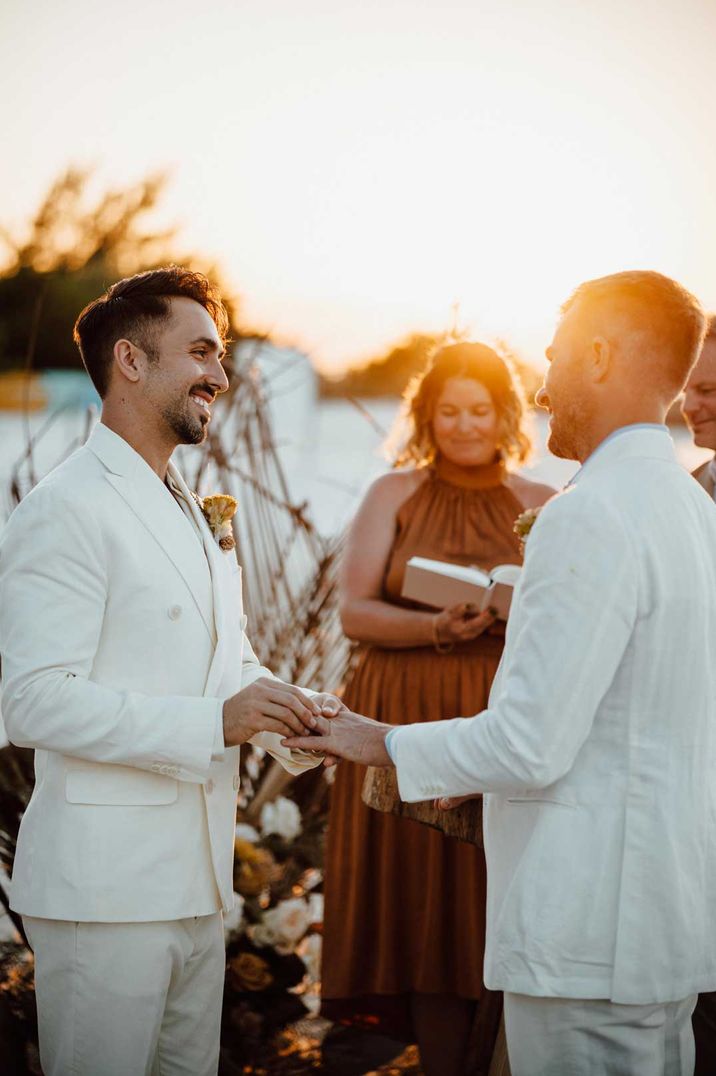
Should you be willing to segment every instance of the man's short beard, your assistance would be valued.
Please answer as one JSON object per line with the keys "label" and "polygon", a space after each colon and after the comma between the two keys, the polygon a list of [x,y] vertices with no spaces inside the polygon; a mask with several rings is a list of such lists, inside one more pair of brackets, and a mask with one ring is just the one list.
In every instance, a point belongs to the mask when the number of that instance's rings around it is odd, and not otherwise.
{"label": "man's short beard", "polygon": [[589,442],[589,433],[591,425],[591,407],[582,399],[576,395],[563,403],[552,414],[552,422],[547,447],[552,454],[560,458],[583,461],[585,449]]}
{"label": "man's short beard", "polygon": [[208,424],[202,423],[199,417],[193,416],[189,410],[190,403],[187,399],[183,407],[178,401],[166,406],[162,411],[162,417],[176,436],[178,444],[199,445],[206,439]]}
{"label": "man's short beard", "polygon": [[572,439],[569,434],[565,435],[560,435],[560,431],[555,432],[554,421],[550,432],[547,444],[547,448],[552,455],[556,457],[570,460],[577,459],[576,449],[573,446]]}

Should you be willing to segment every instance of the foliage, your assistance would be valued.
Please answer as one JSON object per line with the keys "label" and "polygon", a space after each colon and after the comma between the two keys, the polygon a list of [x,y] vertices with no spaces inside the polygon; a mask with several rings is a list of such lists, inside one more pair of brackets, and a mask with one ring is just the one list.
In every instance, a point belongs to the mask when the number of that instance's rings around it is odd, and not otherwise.
{"label": "foliage", "polygon": [[[0,372],[32,366],[36,369],[81,369],[81,360],[72,339],[72,328],[79,311],[117,278],[178,260],[206,272],[219,284],[217,270],[194,256],[182,255],[176,249],[176,231],[151,225],[168,178],[162,174],[152,175],[128,187],[91,195],[92,174],[88,169],[70,168],[53,183],[28,225],[24,237],[18,240],[6,229],[0,229],[0,236],[10,254],[0,278]],[[235,308],[228,302],[234,335],[237,331]]]}
{"label": "foliage", "polygon": [[414,333],[390,349],[388,353],[373,360],[362,366],[355,367],[339,378],[322,377],[320,385],[321,394],[326,397],[341,396],[371,397],[378,396],[400,396],[412,376],[424,368],[431,354],[444,340],[445,336],[420,333]]}
{"label": "foliage", "polygon": [[0,1040],[3,1060],[2,1071],[4,1076],[41,1076],[37,1043],[37,1023],[34,999],[34,961],[31,953],[24,945],[13,942],[0,943]]}
{"label": "foliage", "polygon": [[[17,836],[22,816],[31,794],[34,783],[33,751],[8,745],[0,749],[0,867],[8,877],[11,873]],[[10,910],[8,896],[0,880],[0,902],[18,930],[22,934],[21,918]]]}
{"label": "foliage", "polygon": [[[353,368],[340,377],[322,377],[320,384],[320,393],[325,397],[358,397],[401,396],[412,377],[423,371],[436,347],[462,338],[462,334],[441,335],[414,333],[390,349],[388,353],[371,361],[365,365]],[[536,369],[513,352],[505,342],[499,341],[497,346],[500,353],[509,357],[521,378],[529,402],[533,403],[535,394],[542,382],[542,377]]]}

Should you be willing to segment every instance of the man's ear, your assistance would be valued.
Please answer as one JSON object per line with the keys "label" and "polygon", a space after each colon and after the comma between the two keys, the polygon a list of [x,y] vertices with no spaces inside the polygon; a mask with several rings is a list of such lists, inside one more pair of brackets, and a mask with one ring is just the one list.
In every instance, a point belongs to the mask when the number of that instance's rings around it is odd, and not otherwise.
{"label": "man's ear", "polygon": [[141,378],[141,363],[144,356],[143,352],[127,339],[121,339],[115,342],[113,349],[113,356],[114,364],[119,373],[128,381],[135,383]]}
{"label": "man's ear", "polygon": [[599,334],[592,339],[589,350],[589,361],[591,378],[594,383],[601,383],[605,381],[612,370],[613,364],[613,349],[609,340]]}

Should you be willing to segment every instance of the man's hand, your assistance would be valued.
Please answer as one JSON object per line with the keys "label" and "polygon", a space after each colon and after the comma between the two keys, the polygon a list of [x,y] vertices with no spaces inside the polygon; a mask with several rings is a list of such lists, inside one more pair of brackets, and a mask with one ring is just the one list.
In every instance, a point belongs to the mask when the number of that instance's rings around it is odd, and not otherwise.
{"label": "man's hand", "polygon": [[[324,717],[332,718],[342,711],[348,710],[345,704],[336,696],[326,692],[313,695],[313,702],[321,707],[321,712]],[[323,766],[327,768],[333,767],[337,764],[338,760],[335,756],[327,755],[323,759]]]}
{"label": "man's hand", "polygon": [[315,693],[312,699],[313,704],[318,706],[322,715],[329,718],[334,718],[339,712],[348,709],[339,697],[327,692]]}
{"label": "man's hand", "polygon": [[482,793],[474,793],[476,794],[454,797],[440,797],[434,800],[434,806],[438,809],[447,811],[455,808],[459,806],[463,803],[473,799],[482,799]]}
{"label": "man's hand", "polygon": [[260,732],[274,732],[284,736],[305,736],[307,728],[313,728],[321,712],[321,704],[308,697],[295,686],[265,677],[261,677],[225,701],[223,709],[224,739],[226,746],[235,746],[244,743]]}
{"label": "man's hand", "polygon": [[282,741],[283,745],[290,748],[322,753],[329,757],[337,757],[368,766],[389,766],[393,764],[385,746],[385,738],[391,726],[354,713],[344,708],[334,718],[317,717],[314,724],[303,722],[315,732],[298,736],[290,736]]}

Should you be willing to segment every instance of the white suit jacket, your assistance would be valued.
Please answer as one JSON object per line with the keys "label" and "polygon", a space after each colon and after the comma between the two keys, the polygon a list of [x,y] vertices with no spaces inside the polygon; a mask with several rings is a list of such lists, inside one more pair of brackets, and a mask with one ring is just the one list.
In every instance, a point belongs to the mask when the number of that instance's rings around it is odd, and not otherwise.
{"label": "white suit jacket", "polygon": [[[2,710],[9,740],[36,749],[36,786],[21,825],[12,879],[11,906],[24,915],[81,921],[151,921],[205,914],[233,907],[232,872],[236,801],[239,784],[239,748],[220,749],[222,701],[269,671],[260,666],[244,634],[240,570],[233,554],[221,552],[198,508],[191,507],[205,543],[160,478],[123,439],[99,423],[86,444],[36,486],[14,511],[0,539],[0,649],[3,675]],[[262,734],[255,739],[295,774],[316,764],[315,757],[285,751],[276,735]],[[182,478],[170,463],[171,478],[194,505]]]}
{"label": "white suit jacket", "polygon": [[587,462],[573,486],[547,503],[529,536],[521,582],[514,599],[503,658],[486,711],[472,718],[401,727],[391,742],[402,798],[408,801],[485,791],[484,827],[488,870],[488,911],[485,980],[488,987],[531,995],[610,999],[622,1003],[657,1003],[716,988],[716,506],[703,490],[678,464],[667,431],[635,428],[616,435]]}

